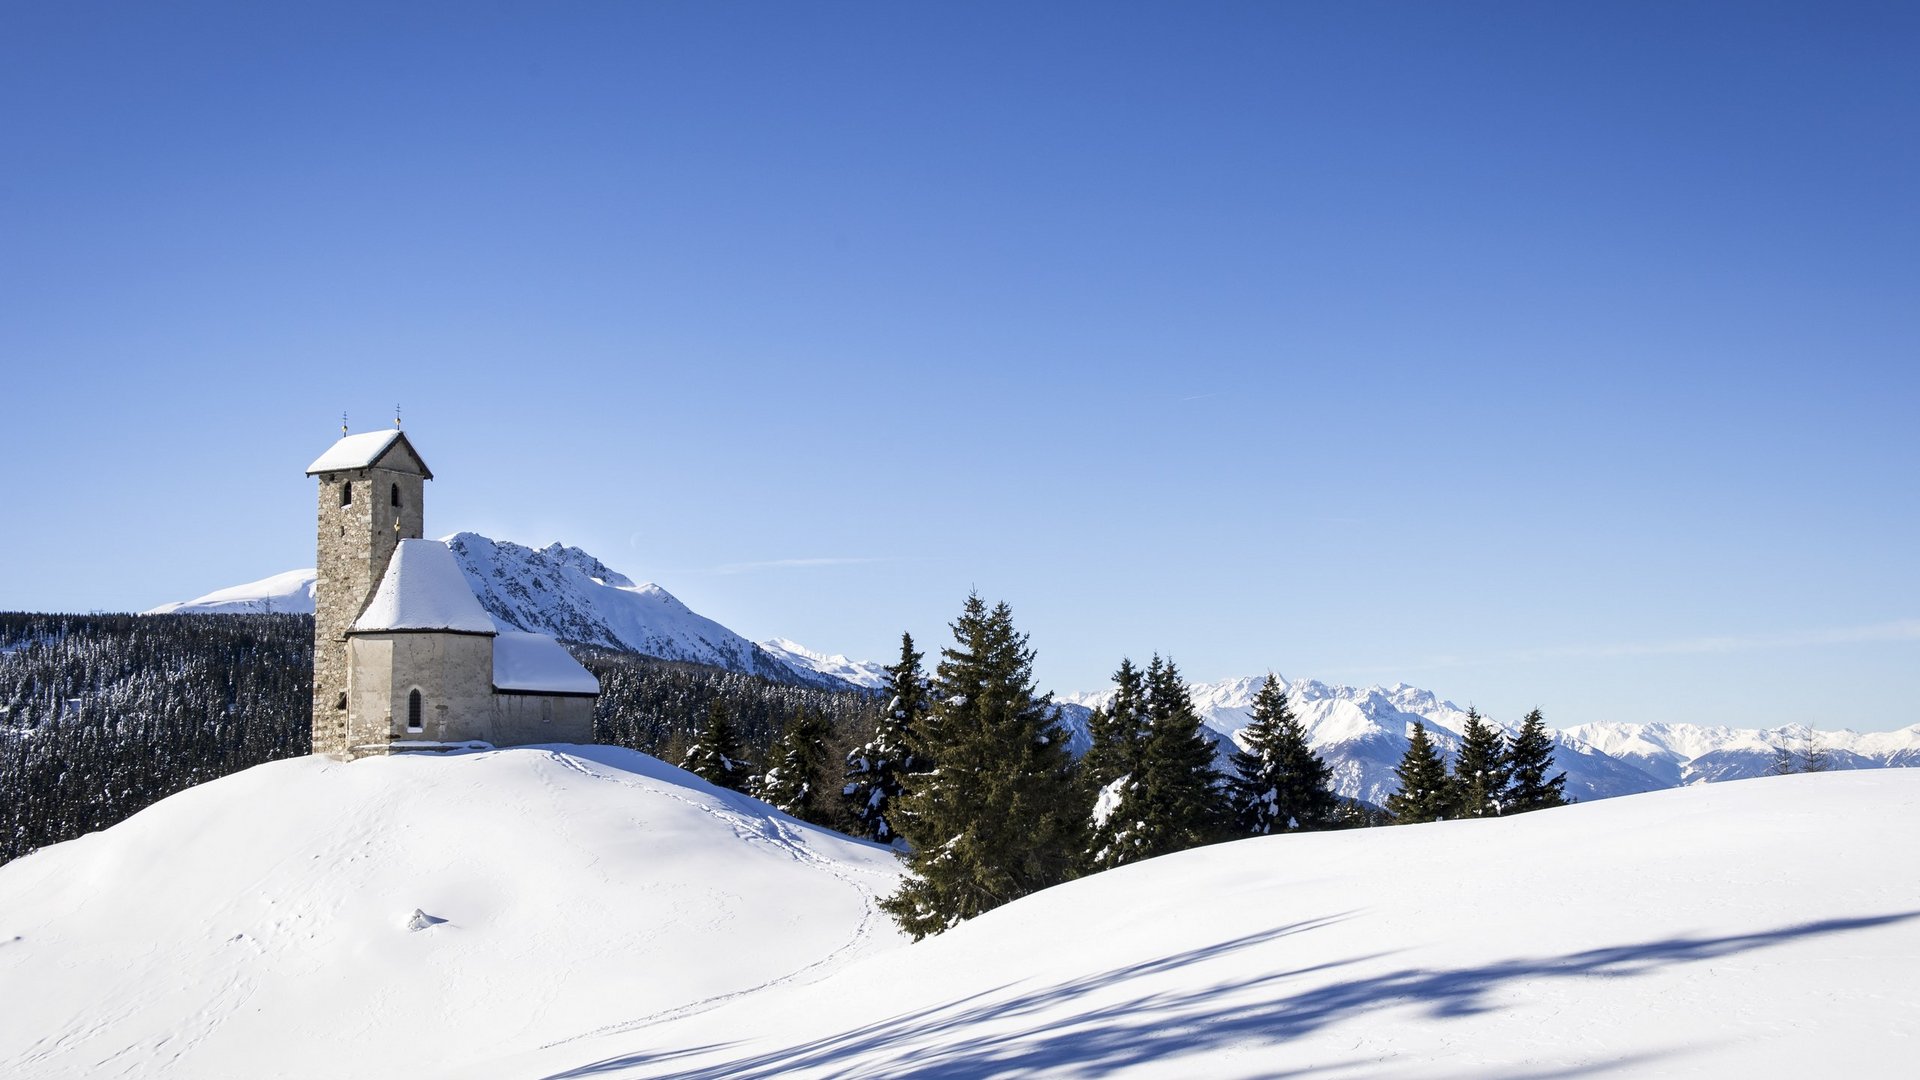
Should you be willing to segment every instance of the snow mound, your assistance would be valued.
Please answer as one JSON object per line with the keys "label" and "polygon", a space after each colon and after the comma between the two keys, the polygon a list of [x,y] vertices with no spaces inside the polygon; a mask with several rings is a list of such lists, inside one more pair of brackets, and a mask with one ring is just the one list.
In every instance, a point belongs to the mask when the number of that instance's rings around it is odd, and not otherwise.
{"label": "snow mound", "polygon": [[315,569],[306,568],[288,571],[255,581],[218,590],[188,601],[167,603],[148,610],[143,614],[259,614],[270,613],[313,614],[315,610],[314,587],[317,576]]}
{"label": "snow mound", "polygon": [[429,915],[420,909],[416,909],[405,925],[409,931],[416,931],[428,929],[434,926],[446,923],[446,919]]}
{"label": "snow mound", "polygon": [[111,828],[0,866],[0,986],[12,987],[0,1012],[0,1077],[416,1076],[461,1071],[464,1063],[701,1008],[756,988],[814,979],[899,938],[873,904],[898,878],[889,852],[799,822],[642,755],[616,748],[552,746],[336,763],[311,757],[266,764],[180,793]]}
{"label": "snow mound", "polygon": [[742,1078],[855,1076],[1486,1077],[1622,1075],[1906,1076],[1920,1027],[1920,861],[1905,855],[1920,824],[1920,771],[1880,770],[1768,778],[1635,796],[1503,819],[1251,839],[1135,864],[1025,898],[931,940],[871,957],[806,990],[772,989],[705,1014],[496,1062],[468,1076]]}

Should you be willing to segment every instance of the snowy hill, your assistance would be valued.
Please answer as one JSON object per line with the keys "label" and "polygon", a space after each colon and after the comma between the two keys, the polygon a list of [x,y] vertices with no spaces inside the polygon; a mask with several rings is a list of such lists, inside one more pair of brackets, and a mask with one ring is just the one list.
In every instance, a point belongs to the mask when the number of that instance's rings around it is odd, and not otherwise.
{"label": "snowy hill", "polygon": [[639,754],[611,747],[550,747],[449,756],[370,759],[346,765],[309,757],[263,765],[177,794],[108,830],[44,849],[0,869],[0,1071],[5,1077],[396,1077],[461,1071],[464,1063],[693,1011],[735,995],[818,978],[857,957],[900,941],[873,901],[894,887],[897,871],[888,852],[796,821]]}
{"label": "snowy hill", "polygon": [[1083,1076],[1198,1077],[1892,1076],[1909,1074],[1920,1015],[1920,860],[1887,854],[1907,849],[1920,823],[1920,771],[1880,770],[1781,777],[1660,792],[1501,819],[1251,839],[1138,863],[1024,898],[930,941],[873,955],[812,986],[758,991],[706,1013],[504,1059],[461,1075],[492,1077],[694,1078]]}
{"label": "snowy hill", "polygon": [[308,757],[262,766],[177,794],[115,827],[0,866],[0,985],[18,989],[0,1011],[0,1075],[12,1077],[392,1077],[1185,1076],[1903,1075],[1920,1023],[1920,860],[1899,856],[1920,826],[1920,770],[1834,772],[1684,788],[1500,819],[1243,840],[1136,864],[1027,897],[930,941],[908,946],[873,905],[898,879],[889,853],[800,823],[643,756],[613,748],[549,747],[338,764]]}
{"label": "snowy hill", "polygon": [[[1556,766],[1568,773],[1567,793],[1583,801],[1700,782],[1756,777],[1769,773],[1781,745],[1799,752],[1806,743],[1805,727],[1758,730],[1676,725],[1601,723],[1554,732]],[[1300,679],[1287,684],[1290,702],[1314,746],[1333,770],[1341,794],[1379,804],[1398,787],[1392,771],[1404,754],[1413,722],[1424,722],[1437,745],[1449,755],[1457,751],[1467,711],[1427,691],[1409,686],[1356,688]],[[1818,732],[1815,738],[1835,769],[1920,765],[1920,724],[1900,731],[1864,734],[1848,731]],[[1266,678],[1261,675],[1190,687],[1196,709],[1214,734],[1228,740],[1248,724],[1252,702]],[[1084,741],[1085,709],[1105,705],[1113,696],[1111,690],[1061,696],[1078,739]],[[1518,730],[1517,717],[1492,721],[1511,734]]]}
{"label": "snowy hill", "polygon": [[313,587],[317,573],[312,567],[284,572],[256,581],[219,590],[191,600],[164,604],[144,614],[200,613],[205,614],[257,614],[270,613],[313,614],[315,610]]}

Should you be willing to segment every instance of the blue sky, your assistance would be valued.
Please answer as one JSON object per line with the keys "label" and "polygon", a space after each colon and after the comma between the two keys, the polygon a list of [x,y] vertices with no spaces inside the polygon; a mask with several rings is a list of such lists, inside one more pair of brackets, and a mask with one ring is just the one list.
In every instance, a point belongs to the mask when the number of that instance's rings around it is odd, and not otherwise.
{"label": "blue sky", "polygon": [[1048,686],[1095,689],[1123,656],[1169,653],[1196,680],[1254,673],[1421,685],[1509,720],[1538,704],[1554,723],[1635,720],[1895,727],[1920,722],[1916,467],[1920,465],[1920,10],[1908,4],[1269,4],[1184,5],[609,4],[10,6],[0,36],[0,410],[15,453],[0,551],[0,608],[138,609],[312,562],[311,483],[299,475],[349,414],[356,430],[388,423],[394,403],[435,472],[427,530],[577,544],[743,633],[885,660],[903,629],[936,644],[970,588],[1012,604]]}

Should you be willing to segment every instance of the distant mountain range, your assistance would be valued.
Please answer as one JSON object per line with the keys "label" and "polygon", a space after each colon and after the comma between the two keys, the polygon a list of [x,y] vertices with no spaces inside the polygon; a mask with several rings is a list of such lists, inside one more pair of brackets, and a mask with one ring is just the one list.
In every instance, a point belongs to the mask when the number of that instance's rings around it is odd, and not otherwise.
{"label": "distant mountain range", "polygon": [[[580,549],[556,543],[538,550],[464,531],[445,538],[483,605],[502,626],[550,634],[565,641],[720,667],[794,684],[872,690],[885,684],[884,665],[818,652],[783,638],[756,643],[693,611],[655,583],[637,584]],[[1698,783],[1765,775],[1783,747],[1802,754],[1809,745],[1809,730],[1801,726],[1761,729],[1608,722],[1555,731],[1557,765],[1568,773],[1568,794],[1588,800]],[[1456,752],[1466,710],[1412,685],[1358,688],[1300,679],[1287,683],[1290,700],[1315,749],[1330,763],[1341,794],[1378,804],[1398,787],[1393,775],[1415,721],[1423,722],[1445,754]],[[155,609],[152,613],[194,613],[313,612],[311,569],[292,571]],[[1834,769],[1920,765],[1920,724],[1893,732],[1816,731],[1810,738]],[[1224,754],[1245,724],[1264,675],[1191,686],[1193,701]],[[1057,696],[1077,752],[1086,748],[1086,716],[1112,696],[1108,690]],[[1519,718],[1488,718],[1512,734]]]}
{"label": "distant mountain range", "polygon": [[[1706,782],[1767,775],[1783,746],[1799,755],[1809,747],[1809,730],[1802,725],[1763,730],[1679,724],[1596,723],[1555,731],[1557,767],[1567,772],[1567,793],[1583,801]],[[1424,723],[1437,746],[1450,757],[1458,750],[1466,710],[1427,691],[1409,686],[1356,688],[1300,679],[1287,683],[1289,701],[1316,751],[1330,764],[1340,794],[1378,804],[1398,788],[1393,770],[1406,750],[1413,723]],[[1896,731],[1864,734],[1846,730],[1812,732],[1812,743],[1835,769],[1920,765],[1920,724]],[[1223,750],[1247,724],[1253,699],[1266,680],[1261,675],[1191,686],[1192,701]],[[1078,740],[1084,741],[1085,713],[1110,701],[1112,690],[1060,696]],[[1518,731],[1517,721],[1487,718],[1510,735]]]}

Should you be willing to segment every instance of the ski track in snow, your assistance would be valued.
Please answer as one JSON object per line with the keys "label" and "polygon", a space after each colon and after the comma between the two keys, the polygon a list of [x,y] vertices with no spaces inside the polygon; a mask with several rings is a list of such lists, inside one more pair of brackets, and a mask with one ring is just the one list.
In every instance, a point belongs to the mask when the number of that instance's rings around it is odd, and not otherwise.
{"label": "ski track in snow", "polygon": [[[544,1050],[595,1037],[630,1032],[655,1024],[709,1011],[727,1003],[769,989],[802,981],[812,973],[823,977],[839,965],[834,963],[871,940],[878,911],[874,890],[857,881],[833,861],[822,857],[805,844],[802,830],[772,818],[752,818],[730,808],[681,794],[679,790],[598,772],[576,757],[549,751],[550,757],[561,767],[598,780],[662,795],[722,820],[742,841],[771,845],[795,861],[823,870],[861,897],[861,919],[849,940],[825,955],[794,970],[761,983],[600,1027],[541,1045],[538,1049]],[[889,877],[877,871],[866,873],[877,878]]]}

